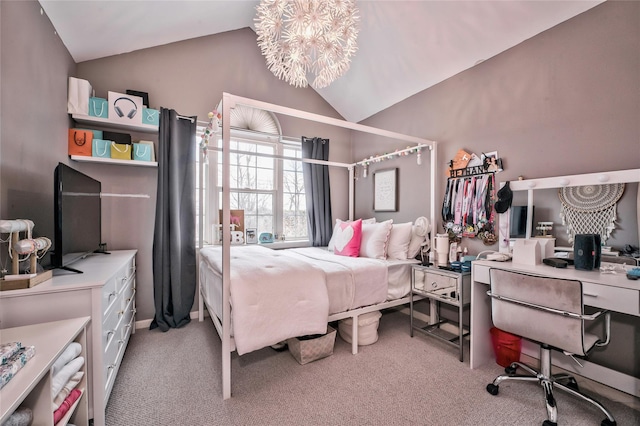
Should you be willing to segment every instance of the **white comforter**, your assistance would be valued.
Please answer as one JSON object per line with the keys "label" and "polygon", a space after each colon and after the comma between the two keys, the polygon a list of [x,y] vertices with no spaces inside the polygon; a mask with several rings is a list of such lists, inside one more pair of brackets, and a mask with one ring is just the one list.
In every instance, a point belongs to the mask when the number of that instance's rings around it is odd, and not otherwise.
{"label": "white comforter", "polygon": [[329,313],[332,314],[346,311],[383,302],[388,298],[388,270],[387,263],[378,259],[374,259],[359,257],[349,257],[336,255],[332,252],[320,247],[308,247],[306,248],[290,249],[284,250],[286,255],[314,265],[324,271],[326,278],[326,285],[329,296]]}
{"label": "white comforter", "polygon": [[[237,351],[241,355],[274,344],[292,337],[313,334],[322,334],[326,332],[329,303],[324,272],[309,263],[284,255],[282,251],[278,251],[259,246],[233,246],[231,250],[231,259],[230,292],[232,312],[233,333]],[[202,256],[218,272],[222,271],[221,247],[210,247],[200,251]]]}

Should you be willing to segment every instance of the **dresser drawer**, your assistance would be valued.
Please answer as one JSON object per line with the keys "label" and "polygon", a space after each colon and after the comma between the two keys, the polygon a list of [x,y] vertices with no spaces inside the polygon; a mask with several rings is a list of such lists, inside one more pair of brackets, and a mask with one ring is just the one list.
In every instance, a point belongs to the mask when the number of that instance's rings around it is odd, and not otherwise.
{"label": "dresser drawer", "polygon": [[132,258],[129,262],[120,269],[116,274],[116,288],[118,292],[125,287],[132,281],[134,280],[136,268],[135,267],[135,258]]}
{"label": "dresser drawer", "polygon": [[103,323],[102,330],[102,347],[106,354],[106,352],[111,342],[115,338],[117,339],[118,335],[117,330],[118,326],[118,322],[120,318],[119,313],[122,309],[112,309],[112,310]]}
{"label": "dresser drawer", "polygon": [[124,314],[122,321],[122,325],[120,328],[121,338],[125,341],[127,341],[129,336],[133,330],[135,318],[135,303],[133,298],[125,309]]}
{"label": "dresser drawer", "polygon": [[636,316],[640,316],[640,293],[638,290],[628,289],[586,282],[583,282],[583,303],[588,306],[603,308]]}
{"label": "dresser drawer", "polygon": [[110,343],[108,347],[103,360],[104,376],[105,380],[104,382],[104,386],[105,392],[113,382],[115,378],[117,371],[118,364],[117,363],[117,357],[121,344],[120,339],[116,337]]}
{"label": "dresser drawer", "polygon": [[103,321],[106,320],[106,316],[110,313],[117,298],[118,292],[116,284],[118,280],[114,277],[111,277],[105,284],[102,289],[102,293]]}

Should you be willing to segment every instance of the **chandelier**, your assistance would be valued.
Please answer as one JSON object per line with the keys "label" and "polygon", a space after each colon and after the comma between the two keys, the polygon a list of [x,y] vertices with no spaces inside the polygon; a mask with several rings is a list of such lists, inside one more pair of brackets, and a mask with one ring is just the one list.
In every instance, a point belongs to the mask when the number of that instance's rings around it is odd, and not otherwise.
{"label": "chandelier", "polygon": [[257,41],[270,71],[279,78],[296,87],[307,87],[309,77],[316,76],[310,84],[315,88],[326,87],[349,69],[351,58],[357,49],[356,43],[358,32],[357,25],[359,18],[355,0],[262,0],[256,8],[257,14],[255,22]]}

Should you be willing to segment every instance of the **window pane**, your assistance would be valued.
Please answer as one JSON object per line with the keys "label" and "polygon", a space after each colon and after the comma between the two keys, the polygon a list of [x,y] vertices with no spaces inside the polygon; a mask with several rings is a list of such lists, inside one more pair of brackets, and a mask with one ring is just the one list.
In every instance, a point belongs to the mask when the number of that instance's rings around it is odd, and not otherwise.
{"label": "window pane", "polygon": [[[301,158],[299,142],[273,142],[267,139],[263,141],[251,139],[244,139],[233,136],[230,145],[231,150],[242,151],[230,153],[231,166],[230,181],[230,208],[244,210],[245,228],[255,228],[258,233],[265,232],[284,234],[287,239],[307,239],[306,208],[304,193],[304,186],[301,162],[290,160],[277,160],[271,157],[252,155],[251,152],[273,156],[279,154],[286,157]],[[218,177],[218,197],[221,204],[222,164],[222,152],[211,153],[210,162],[217,167],[216,173]],[[223,144],[218,139],[218,147]],[[276,200],[281,204],[275,206]]]}
{"label": "window pane", "polygon": [[274,189],[274,171],[269,169],[257,169],[257,189],[264,190],[270,190]]}

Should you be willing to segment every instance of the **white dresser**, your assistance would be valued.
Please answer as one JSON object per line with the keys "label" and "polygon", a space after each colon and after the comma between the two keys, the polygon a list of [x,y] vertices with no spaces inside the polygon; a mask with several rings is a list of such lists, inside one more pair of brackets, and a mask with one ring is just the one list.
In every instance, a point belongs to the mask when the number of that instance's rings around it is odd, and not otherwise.
{"label": "white dresser", "polygon": [[105,422],[105,408],[130,336],[135,327],[135,262],[136,250],[125,250],[93,255],[73,264],[73,268],[84,272],[80,274],[57,269],[52,279],[29,289],[0,292],[0,329],[60,320],[90,315],[91,321],[87,329],[88,374],[89,398],[89,414],[94,420],[94,426],[103,426]]}

